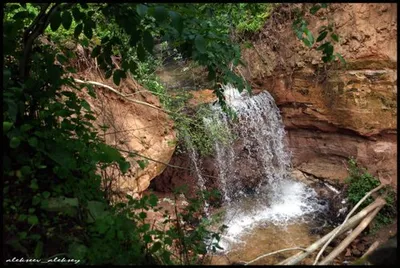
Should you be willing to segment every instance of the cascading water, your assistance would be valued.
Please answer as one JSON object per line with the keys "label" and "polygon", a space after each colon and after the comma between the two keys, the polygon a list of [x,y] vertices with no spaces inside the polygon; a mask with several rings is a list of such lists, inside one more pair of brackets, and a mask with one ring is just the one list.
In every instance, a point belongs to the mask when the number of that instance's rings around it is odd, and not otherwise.
{"label": "cascading water", "polygon": [[[229,84],[223,88],[228,106],[236,112],[238,120],[232,122],[219,106],[211,106],[214,111],[212,116],[203,120],[206,128],[217,125],[221,128],[234,133],[238,139],[235,141],[231,140],[224,143],[216,139],[214,144],[216,161],[219,171],[219,183],[226,209],[225,222],[228,227],[222,239],[222,245],[225,249],[229,249],[231,242],[240,242],[240,236],[257,224],[268,223],[279,225],[284,225],[295,219],[300,220],[306,215],[324,209],[318,202],[314,190],[299,182],[293,180],[290,176],[290,155],[285,148],[285,132],[279,111],[271,95],[267,92],[263,92],[255,96],[249,96],[246,92],[240,93]],[[240,176],[238,161],[256,161],[261,177],[251,184],[251,194],[249,194],[249,188]],[[242,144],[242,150],[246,152],[245,157],[242,155],[240,159],[234,149],[234,144],[239,139]],[[204,180],[199,184],[204,185]]]}
{"label": "cascading water", "polygon": [[[205,184],[205,180],[202,175],[201,168],[201,161],[190,138],[190,135],[185,135],[185,143],[189,150],[189,153],[192,164],[193,167],[197,178],[197,183],[201,191],[205,191],[206,189]],[[204,204],[204,211],[208,217],[209,214],[209,205],[207,201],[205,199]]]}

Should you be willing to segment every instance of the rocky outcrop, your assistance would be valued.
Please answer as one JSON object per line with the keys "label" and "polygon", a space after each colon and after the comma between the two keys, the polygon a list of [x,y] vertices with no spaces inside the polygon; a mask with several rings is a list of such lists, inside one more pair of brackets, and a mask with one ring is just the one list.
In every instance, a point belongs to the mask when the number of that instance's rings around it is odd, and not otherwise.
{"label": "rocky outcrop", "polygon": [[296,38],[291,28],[290,7],[283,5],[270,20],[258,37],[253,40],[254,48],[243,49],[243,55],[248,66],[240,70],[256,90],[268,90],[274,97],[281,110],[293,159],[294,168],[321,178],[343,180],[347,175],[346,162],[349,157],[355,157],[360,164],[382,179],[392,178],[393,185],[397,185],[397,66],[397,4],[368,4],[332,4],[329,11],[320,10],[315,18],[307,18],[310,23],[309,28],[316,34],[320,26],[326,22],[317,18],[325,15],[334,21],[336,30],[340,37],[339,43],[334,47],[347,60],[347,69],[336,66],[324,67],[319,52],[305,47]]}
{"label": "rocky outcrop", "polygon": [[[166,166],[161,162],[168,163],[175,149],[175,143],[176,137],[172,121],[161,108],[158,98],[142,87],[135,81],[129,78],[122,80],[120,86],[117,86],[109,80],[104,79],[100,73],[90,70],[79,73],[75,78],[98,82],[112,88],[134,100],[150,104],[152,107],[130,101],[105,87],[94,85],[97,97],[93,98],[85,89],[77,94],[86,100],[96,115],[94,125],[97,129],[100,137],[104,139],[105,143],[126,152],[121,152],[132,165],[127,173],[123,174],[116,168],[110,167],[100,171],[103,181],[103,186],[112,192],[112,198],[124,198],[126,194],[135,196],[148,188],[151,180],[162,172]],[[135,154],[142,155],[160,162],[149,161]],[[144,168],[139,167],[138,160],[143,162]],[[132,152],[131,157],[128,152]]]}

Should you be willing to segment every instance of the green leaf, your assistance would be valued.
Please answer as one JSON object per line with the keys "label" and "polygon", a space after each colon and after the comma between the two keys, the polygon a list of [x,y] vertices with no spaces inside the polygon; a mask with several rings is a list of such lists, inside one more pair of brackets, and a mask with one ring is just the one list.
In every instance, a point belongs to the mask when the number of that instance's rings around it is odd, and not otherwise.
{"label": "green leaf", "polygon": [[159,23],[163,23],[167,18],[168,15],[166,9],[162,6],[156,6],[154,12],[154,17]]}
{"label": "green leaf", "polygon": [[136,7],[136,11],[140,17],[144,17],[146,15],[148,8],[147,6],[142,4],[138,4]]}
{"label": "green leaf", "polygon": [[156,195],[152,194],[151,194],[149,199],[148,201],[150,205],[150,206],[155,207],[158,203],[158,197]]}
{"label": "green leaf", "polygon": [[327,8],[327,3],[322,3],[321,6],[323,8]]}
{"label": "green leaf", "polygon": [[311,6],[310,13],[314,15],[321,7],[321,5],[318,4],[314,5],[312,8]]}
{"label": "green leaf", "polygon": [[338,42],[339,40],[339,38],[337,34],[333,33],[332,32],[331,37],[335,42]]}
{"label": "green leaf", "polygon": [[346,65],[347,64],[345,60],[341,54],[339,53],[334,54],[337,56],[343,65]]}
{"label": "green leaf", "polygon": [[28,139],[28,142],[31,147],[36,148],[38,144],[38,141],[36,137],[32,137]]}
{"label": "green leaf", "polygon": [[137,63],[133,60],[131,61],[130,61],[129,65],[129,69],[132,74],[135,74],[138,67]]}
{"label": "green leaf", "polygon": [[319,46],[316,50],[323,50],[331,43],[329,42],[325,42],[325,43]]}
{"label": "green leaf", "polygon": [[82,20],[84,16],[84,12],[83,14],[77,7],[74,7],[72,10],[72,14],[76,22],[78,22]]}
{"label": "green leaf", "polygon": [[13,137],[10,141],[10,147],[14,149],[17,148],[20,144],[21,140],[17,137]]}
{"label": "green leaf", "polygon": [[158,251],[162,246],[162,245],[161,243],[157,241],[157,242],[154,243],[152,247],[151,247],[149,251],[150,253],[154,253]]}
{"label": "green leaf", "polygon": [[56,57],[59,62],[64,65],[65,64],[68,62],[68,59],[65,55],[61,54],[57,54],[57,55]]}
{"label": "green leaf", "polygon": [[115,70],[113,75],[113,79],[114,83],[118,86],[120,83],[121,78],[126,78],[126,74],[123,70],[117,69],[119,70]]}
{"label": "green leaf", "polygon": [[35,249],[34,254],[34,258],[39,259],[41,257],[43,250],[43,242],[41,241],[39,241],[36,246]]}
{"label": "green leaf", "polygon": [[195,46],[198,51],[202,53],[205,53],[206,51],[206,44],[205,40],[201,35],[197,35],[195,39]]}
{"label": "green leaf", "polygon": [[41,200],[39,196],[34,196],[32,199],[32,205],[36,206],[37,205],[39,204]]}
{"label": "green leaf", "polygon": [[111,68],[109,71],[108,69],[105,73],[105,78],[108,79],[112,76],[113,71]]}
{"label": "green leaf", "polygon": [[106,217],[110,214],[108,210],[107,212],[107,206],[105,203],[97,201],[88,201],[87,206],[89,213],[91,219],[89,219],[89,222],[96,221],[100,219],[102,219]]}
{"label": "green leaf", "polygon": [[9,131],[13,125],[13,123],[11,122],[4,121],[3,124],[3,133],[5,133]]}
{"label": "green leaf", "polygon": [[312,45],[308,39],[304,39],[302,40],[304,44],[308,47],[312,47]]}
{"label": "green leaf", "polygon": [[139,218],[141,219],[145,219],[147,216],[148,215],[144,212],[140,212],[139,214]]}
{"label": "green leaf", "polygon": [[164,242],[166,244],[171,246],[173,242],[173,240],[169,237],[165,237]]}
{"label": "green leaf", "polygon": [[326,63],[330,61],[330,56],[323,56],[322,59],[324,63]]}
{"label": "green leaf", "polygon": [[150,243],[152,240],[151,235],[147,234],[143,235],[143,241],[146,243]]}
{"label": "green leaf", "polygon": [[85,23],[84,28],[84,33],[85,35],[89,40],[92,39],[93,35],[93,31],[91,26],[87,23]]}
{"label": "green leaf", "polygon": [[333,45],[331,43],[327,43],[329,44],[324,48],[324,53],[328,56],[330,57],[333,53],[334,49]]}
{"label": "green leaf", "polygon": [[144,62],[146,59],[146,53],[142,44],[138,44],[137,50],[137,54],[138,58],[141,62]]}
{"label": "green leaf", "polygon": [[321,41],[327,36],[328,32],[327,31],[323,31],[318,37],[316,41],[316,42],[320,42]]}
{"label": "green leaf", "polygon": [[95,118],[94,116],[90,114],[86,114],[83,116],[87,119],[92,120],[96,120],[96,116]]}
{"label": "green leaf", "polygon": [[146,168],[148,164],[148,160],[137,160],[137,162],[139,165],[139,166],[142,170]]}
{"label": "green leaf", "polygon": [[124,174],[128,171],[130,167],[130,163],[127,161],[123,161],[119,163],[119,166],[122,173]]}
{"label": "green leaf", "polygon": [[95,58],[100,54],[101,50],[101,46],[97,46],[92,50],[91,57],[94,58]]}
{"label": "green leaf", "polygon": [[68,11],[64,11],[62,14],[62,24],[64,28],[64,29],[69,30],[71,26],[72,22],[72,18],[73,20],[71,13]]}
{"label": "green leaf", "polygon": [[169,13],[172,20],[171,25],[181,34],[183,30],[183,21],[181,15],[175,12],[171,11]]}
{"label": "green leaf", "polygon": [[33,128],[33,126],[28,124],[23,124],[20,129],[22,132],[26,132]]}
{"label": "green leaf", "polygon": [[32,172],[30,167],[28,166],[23,166],[20,170],[22,175],[25,176],[31,174],[31,172]]}
{"label": "green leaf", "polygon": [[51,194],[49,193],[51,192],[46,191],[42,193],[42,195],[45,199],[49,198]]}
{"label": "green leaf", "polygon": [[32,179],[29,187],[33,190],[38,190],[39,188],[38,183],[37,185],[37,181],[38,180],[34,179],[33,180]]}
{"label": "green leaf", "polygon": [[308,29],[306,29],[305,32],[307,36],[307,38],[309,42],[309,43],[312,45],[308,47],[311,47],[314,43],[314,38],[311,31]]}
{"label": "green leaf", "polygon": [[215,68],[213,68],[209,66],[208,67],[208,79],[211,81],[215,79],[216,77],[216,73],[214,69]]}
{"label": "green leaf", "polygon": [[30,215],[28,218],[28,223],[32,225],[35,225],[39,223],[39,220],[37,216],[35,215]]}
{"label": "green leaf", "polygon": [[153,52],[154,44],[153,38],[149,31],[145,31],[143,34],[143,42],[144,46],[147,50],[147,51],[151,53]]}
{"label": "green leaf", "polygon": [[61,12],[57,12],[51,17],[50,24],[51,29],[53,32],[57,31],[61,24],[62,20],[60,13]]}
{"label": "green leaf", "polygon": [[103,162],[110,163],[115,161],[119,161],[122,157],[119,151],[116,149],[108,145],[104,144],[99,144],[98,147],[99,148],[100,160]]}
{"label": "green leaf", "polygon": [[87,252],[87,247],[84,245],[80,244],[76,242],[71,243],[68,248],[69,256],[70,257],[77,260],[81,260],[85,259]]}
{"label": "green leaf", "polygon": [[17,13],[13,16],[14,21],[15,20],[22,20],[29,17],[30,14],[29,11],[21,11]]}
{"label": "green leaf", "polygon": [[91,111],[91,108],[89,104],[86,100],[81,100],[81,104],[83,108],[84,108],[88,111]]}
{"label": "green leaf", "polygon": [[74,32],[74,36],[77,40],[79,37],[79,36],[82,32],[83,28],[83,24],[81,23],[79,23],[75,28]]}

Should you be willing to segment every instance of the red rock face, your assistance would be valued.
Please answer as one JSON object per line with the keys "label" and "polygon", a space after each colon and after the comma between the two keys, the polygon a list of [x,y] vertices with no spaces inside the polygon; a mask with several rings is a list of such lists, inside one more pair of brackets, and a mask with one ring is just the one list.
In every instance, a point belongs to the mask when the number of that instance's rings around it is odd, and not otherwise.
{"label": "red rock face", "polygon": [[[373,174],[383,180],[391,180],[393,187],[397,187],[397,4],[380,4],[364,3],[362,4],[331,4],[328,12],[321,9],[317,14],[321,16],[328,15],[335,23],[336,31],[340,37],[339,42],[335,44],[335,51],[341,53],[347,62],[347,69],[322,64],[320,52],[307,48],[300,43],[293,32],[289,9],[295,5],[284,5],[267,22],[264,29],[253,41],[254,48],[243,48],[242,53],[247,65],[239,70],[251,84],[254,93],[267,90],[271,93],[281,111],[286,131],[294,168],[323,179],[343,181],[347,176],[347,162],[349,157],[353,157]],[[167,180],[164,189],[183,181],[189,181],[190,174],[182,175],[180,171],[173,171],[167,168],[161,176]],[[195,91],[192,105],[216,100],[210,90]],[[309,28],[316,35],[319,28],[325,21],[309,17]],[[161,179],[156,178],[155,183],[161,184]],[[188,167],[189,163],[178,163]]]}
{"label": "red rock face", "polygon": [[[324,72],[320,59],[321,55],[303,46],[296,38],[292,30],[290,20],[280,25],[279,33],[273,31],[277,26],[267,22],[264,32],[253,43],[257,49],[244,49],[243,54],[248,66],[241,70],[256,90],[267,90],[273,95],[278,106],[281,110],[286,129],[294,167],[321,178],[343,180],[347,175],[346,164],[349,157],[354,157],[374,175],[382,179],[391,179],[393,185],[397,186],[397,29],[397,4],[333,4],[329,13],[335,22],[336,30],[340,36],[339,44],[335,44],[335,50],[342,54],[348,64],[347,69],[330,67]],[[309,18],[311,31],[316,34],[323,21]],[[281,46],[273,48],[274,40]]]}

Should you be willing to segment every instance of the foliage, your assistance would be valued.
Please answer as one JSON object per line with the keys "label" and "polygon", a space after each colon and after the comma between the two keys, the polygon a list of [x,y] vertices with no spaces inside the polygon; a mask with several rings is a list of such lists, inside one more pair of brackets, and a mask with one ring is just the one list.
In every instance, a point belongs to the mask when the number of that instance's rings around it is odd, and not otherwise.
{"label": "foliage", "polygon": [[[3,76],[3,137],[5,146],[3,152],[4,202],[3,207],[5,227],[5,257],[21,256],[43,258],[57,254],[80,259],[83,264],[149,264],[157,262],[168,263],[168,250],[161,257],[157,255],[160,249],[156,241],[149,249],[147,225],[138,220],[145,217],[146,211],[155,204],[154,198],[149,200],[151,207],[145,200],[132,201],[136,209],[142,209],[142,214],[129,211],[120,212],[117,207],[109,204],[101,187],[101,178],[98,171],[117,164],[123,174],[129,169],[129,162],[124,159],[118,150],[103,143],[93,126],[94,114],[88,103],[75,93],[86,87],[94,98],[96,94],[90,85],[76,85],[69,74],[77,71],[66,64],[76,55],[72,53],[63,53],[57,45],[42,44],[37,38],[49,31],[48,36],[58,43],[63,35],[69,36],[73,28],[73,40],[87,47],[94,46],[91,56],[96,58],[108,77],[112,76],[117,85],[126,75],[126,71],[136,72],[137,62],[145,60],[152,48],[154,29],[148,29],[152,27],[173,29],[157,24],[177,15],[158,5],[148,7],[149,16],[143,18],[144,5],[108,4],[39,4],[6,4],[5,9],[6,16],[3,24],[4,38],[3,50],[5,58]],[[122,69],[116,69],[110,57],[116,54],[122,56]],[[110,20],[112,26],[97,27],[103,21]],[[201,232],[195,238],[200,241],[206,233],[202,226]],[[66,31],[57,36],[61,27]],[[95,14],[102,14],[102,18],[96,18]],[[133,57],[124,52],[133,52]],[[199,244],[191,243],[194,249]],[[150,22],[141,23],[142,18]]]}
{"label": "foliage", "polygon": [[[175,213],[178,221],[169,218],[165,223],[175,223],[179,226],[163,231],[154,229],[145,221],[148,211],[155,209],[157,202],[155,197],[144,197],[138,200],[127,197],[128,203],[111,205],[101,184],[100,171],[116,165],[122,173],[128,172],[130,165],[117,149],[105,144],[93,125],[95,115],[86,101],[78,97],[77,91],[87,90],[92,97],[97,96],[90,84],[76,84],[70,76],[77,71],[67,63],[77,56],[70,51],[65,52],[62,48],[67,42],[78,43],[89,50],[107,78],[112,78],[117,86],[129,73],[146,81],[145,73],[153,68],[151,54],[156,43],[166,42],[199,64],[207,67],[210,80],[214,81],[216,94],[222,106],[226,108],[222,91],[217,83],[230,83],[242,90],[250,87],[228,67],[241,65],[239,46],[231,41],[227,25],[209,16],[207,12],[198,9],[200,4],[75,3],[7,3],[4,7],[3,34],[4,69],[3,74],[3,160],[4,200],[3,207],[6,244],[4,248],[6,257],[23,256],[43,259],[53,255],[62,255],[79,259],[86,264],[192,264],[196,262],[197,253],[204,252],[203,242],[205,238],[219,239],[218,233],[208,232],[206,223],[199,223],[196,228],[189,231],[187,224],[180,225],[179,219],[189,222],[194,220],[195,211],[199,212],[201,203],[196,199],[191,201],[197,204],[188,207],[188,213]],[[147,85],[155,92],[162,92],[160,85],[148,78]],[[177,257],[173,257],[173,248],[176,244],[184,252]],[[120,66],[115,65],[114,57],[121,58]],[[44,42],[42,36],[53,42]],[[211,242],[210,246],[216,248],[217,244]]]}
{"label": "foliage", "polygon": [[[353,206],[357,204],[365,195],[368,192],[380,185],[379,180],[373,176],[366,170],[359,167],[354,159],[350,159],[348,163],[349,165],[349,177],[345,179],[347,184],[348,182],[347,198]],[[375,231],[379,228],[384,225],[390,224],[393,220],[397,214],[396,201],[396,195],[394,191],[390,186],[386,186],[378,192],[384,196],[387,203],[380,211],[377,216],[375,222]],[[373,202],[373,198],[369,196],[360,207],[360,209],[364,208]]]}
{"label": "foliage", "polygon": [[[329,21],[326,16],[320,17],[321,20],[329,22],[327,24],[322,26],[319,28],[318,37],[315,38],[315,36],[308,28],[308,23],[305,19],[305,12],[297,10],[296,13],[296,18],[293,23],[293,29],[298,39],[302,41],[307,47],[312,48],[316,48],[317,51],[321,51],[323,54],[322,59],[324,63],[332,62],[339,59],[344,66],[346,63],[342,55],[338,53],[334,53],[334,47],[333,43],[339,42],[339,38],[338,34],[334,30],[334,23]],[[324,3],[320,4],[314,4],[309,10],[310,15],[315,15],[321,8],[324,9],[328,8],[328,4]]]}
{"label": "foliage", "polygon": [[230,143],[235,138],[232,132],[221,124],[218,120],[214,120],[215,112],[211,109],[209,105],[205,104],[206,105],[200,105],[193,114],[174,118],[175,123],[178,130],[178,139],[184,142],[186,147],[191,147],[197,151],[202,156],[212,155],[214,152],[214,146],[215,142],[226,144]]}
{"label": "foliage", "polygon": [[264,26],[265,22],[271,13],[273,9],[277,4],[269,3],[239,3],[238,14],[235,16],[237,24],[236,28],[239,33],[246,32],[256,32],[260,30]]}

